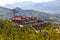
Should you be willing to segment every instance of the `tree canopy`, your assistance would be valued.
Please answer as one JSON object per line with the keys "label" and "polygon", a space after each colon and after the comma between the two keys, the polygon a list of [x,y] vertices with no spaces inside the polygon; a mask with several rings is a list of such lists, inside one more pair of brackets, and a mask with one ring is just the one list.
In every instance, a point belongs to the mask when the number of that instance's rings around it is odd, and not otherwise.
{"label": "tree canopy", "polygon": [[[51,24],[51,25],[46,25],[44,26],[45,28],[41,29],[45,31],[40,32],[37,33],[35,32],[35,28],[33,27],[31,28],[28,25],[24,25],[24,27],[21,28],[22,27],[16,26],[16,27],[14,27],[14,23],[10,21],[7,20],[0,20],[0,40],[60,40],[60,33],[57,33],[57,31],[54,28],[56,25],[53,25]],[[57,27],[59,27],[60,28],[58,25]],[[45,26],[47,26],[46,28]]]}

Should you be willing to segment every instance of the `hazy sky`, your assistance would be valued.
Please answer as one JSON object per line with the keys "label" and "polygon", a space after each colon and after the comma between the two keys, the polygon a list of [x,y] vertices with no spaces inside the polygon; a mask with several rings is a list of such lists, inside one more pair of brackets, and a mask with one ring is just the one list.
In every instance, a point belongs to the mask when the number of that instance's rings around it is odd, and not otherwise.
{"label": "hazy sky", "polygon": [[0,0],[0,6],[2,6],[8,3],[11,4],[18,2],[29,1],[36,3],[42,2],[46,2],[55,1],[53,0]]}

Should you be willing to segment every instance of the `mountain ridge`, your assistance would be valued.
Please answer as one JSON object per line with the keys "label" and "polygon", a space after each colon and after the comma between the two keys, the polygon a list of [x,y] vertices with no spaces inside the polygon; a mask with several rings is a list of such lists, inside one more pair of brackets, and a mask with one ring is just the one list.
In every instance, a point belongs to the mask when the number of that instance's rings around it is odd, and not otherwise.
{"label": "mountain ridge", "polygon": [[[54,23],[60,24],[60,14],[50,14],[43,12],[32,10],[24,10],[20,8],[16,7],[18,8],[14,8],[18,11],[16,14],[16,15],[24,17],[37,17],[37,18],[45,20],[45,19],[49,20],[47,19],[54,20]],[[3,8],[5,7],[0,7],[0,19],[9,19],[13,17],[13,13],[12,10],[14,9]]]}
{"label": "mountain ridge", "polygon": [[18,7],[23,9],[27,9],[25,10],[29,9],[36,10],[36,11],[40,11],[48,13],[52,13],[50,14],[54,13],[52,14],[58,13],[59,15],[60,11],[60,4],[59,6],[60,2],[59,0],[54,0],[56,1],[46,2],[39,3],[27,2],[19,2],[12,4],[7,4],[3,7],[11,8],[15,7],[13,8]]}
{"label": "mountain ridge", "polygon": [[[37,17],[44,18],[42,19],[48,18],[48,14],[46,14],[46,13],[33,10],[24,10],[20,8],[16,7],[18,8],[14,8],[19,12],[17,13],[16,14],[16,15],[26,17]],[[0,10],[0,14],[4,15],[4,18],[7,18],[5,19],[13,17],[12,9],[8,9],[8,8],[1,7]],[[3,11],[3,12],[2,13],[2,11]]]}

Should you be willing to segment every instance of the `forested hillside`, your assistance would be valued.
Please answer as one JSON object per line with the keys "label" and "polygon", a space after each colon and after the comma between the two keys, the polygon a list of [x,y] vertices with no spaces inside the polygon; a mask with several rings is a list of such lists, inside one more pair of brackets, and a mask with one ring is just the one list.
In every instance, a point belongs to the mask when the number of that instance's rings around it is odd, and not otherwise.
{"label": "forested hillside", "polygon": [[0,20],[0,40],[60,40],[60,33],[59,29],[60,31],[60,26],[58,25],[52,24],[54,25],[51,24],[43,26],[43,29],[42,27],[40,32],[36,32],[36,30],[33,26],[31,29],[28,25],[24,25],[24,27],[19,27],[21,26],[17,25],[11,21],[5,20]]}

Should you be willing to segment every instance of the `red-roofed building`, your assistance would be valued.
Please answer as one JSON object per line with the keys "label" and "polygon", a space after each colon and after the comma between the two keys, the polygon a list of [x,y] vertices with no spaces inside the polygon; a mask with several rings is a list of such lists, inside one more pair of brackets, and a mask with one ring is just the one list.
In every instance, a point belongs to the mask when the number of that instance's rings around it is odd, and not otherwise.
{"label": "red-roofed building", "polygon": [[20,20],[24,19],[20,16],[15,16],[15,17],[11,19],[13,20]]}

